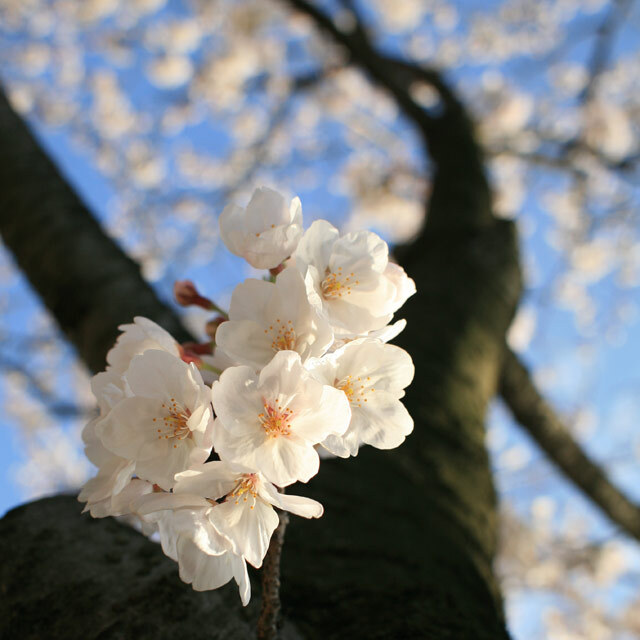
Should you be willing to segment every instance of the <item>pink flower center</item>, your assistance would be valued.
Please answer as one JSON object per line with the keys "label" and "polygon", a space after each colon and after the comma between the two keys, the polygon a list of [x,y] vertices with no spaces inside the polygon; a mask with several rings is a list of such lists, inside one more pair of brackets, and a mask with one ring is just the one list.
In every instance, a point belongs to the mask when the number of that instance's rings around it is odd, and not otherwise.
{"label": "pink flower center", "polygon": [[264,411],[258,415],[260,422],[267,435],[271,437],[287,436],[291,434],[291,428],[290,421],[293,413],[290,409],[279,406],[273,406],[267,402],[264,402]]}

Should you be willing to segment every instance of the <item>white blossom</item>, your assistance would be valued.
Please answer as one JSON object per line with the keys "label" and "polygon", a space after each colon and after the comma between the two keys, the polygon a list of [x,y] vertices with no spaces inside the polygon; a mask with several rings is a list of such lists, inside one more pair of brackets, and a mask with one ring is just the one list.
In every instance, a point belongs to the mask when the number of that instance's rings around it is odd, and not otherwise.
{"label": "white blossom", "polygon": [[161,349],[171,354],[178,355],[178,345],[170,334],[153,322],[143,317],[136,317],[133,324],[123,325],[119,327],[123,332],[107,355],[108,366],[106,371],[96,374],[91,381],[91,388],[98,403],[99,415],[87,424],[82,433],[86,456],[98,469],[97,475],[86,482],[77,500],[86,503],[84,511],[89,510],[93,517],[103,517],[111,515],[123,515],[129,512],[129,504],[132,499],[151,490],[151,483],[133,479],[136,468],[136,460],[121,456],[106,448],[96,432],[115,406],[126,398],[128,384],[123,374],[129,367],[131,359],[149,349]]}
{"label": "white blossom", "polygon": [[[119,516],[131,514],[131,504],[140,497],[153,491],[153,484],[137,478],[131,479],[130,469],[121,469],[114,456],[114,467],[107,465],[101,468],[99,474],[88,481],[83,488],[78,497],[79,502],[88,502],[82,512],[89,511],[94,518],[100,518],[110,516]],[[121,490],[117,488],[117,477],[128,476],[127,482]],[[100,494],[105,496],[100,498]]]}
{"label": "white blossom", "polygon": [[[211,508],[207,512],[207,517],[218,533],[222,535],[230,541],[233,552],[246,558],[249,563],[259,568],[267,551],[271,536],[278,524],[278,517],[273,507],[277,507],[305,517],[320,517],[324,511],[321,504],[308,498],[278,493],[272,483],[266,481],[260,473],[235,465],[231,465],[218,461],[196,466],[184,472],[177,474],[174,494],[182,499],[187,494],[206,497],[211,503]],[[216,502],[223,498],[222,502]]]}
{"label": "white blossom", "polygon": [[362,334],[382,328],[390,322],[394,313],[415,290],[415,285],[399,266],[389,262],[387,244],[373,232],[364,231],[349,233],[343,236],[328,221],[320,220],[313,223],[305,233],[294,255],[296,266],[304,276],[310,301],[328,318],[337,334]]}
{"label": "white blossom", "polygon": [[124,375],[129,396],[114,406],[106,418],[97,425],[97,433],[104,446],[116,455],[135,461],[136,475],[166,489],[172,488],[175,474],[207,459],[211,449],[212,414],[209,399],[209,389],[204,384],[197,368],[168,353],[157,350],[149,350],[135,357]]}
{"label": "white blossom", "polygon": [[254,267],[260,269],[268,269],[277,267],[294,252],[302,235],[302,212],[299,198],[294,198],[288,207],[283,196],[272,189],[262,187],[255,190],[245,210],[234,204],[229,204],[223,211],[219,219],[220,235],[227,248],[233,253],[244,258]]}
{"label": "white blossom", "polygon": [[343,435],[330,434],[321,444],[333,454],[341,457],[356,456],[361,444],[368,444],[380,449],[390,449],[399,446],[413,429],[413,420],[400,400],[404,395],[404,388],[410,384],[414,374],[414,366],[408,353],[399,347],[368,339],[358,339],[322,358],[310,360],[306,365],[323,384],[329,384],[342,391],[350,402],[352,415],[349,427]]}
{"label": "white blossom", "polygon": [[168,55],[154,60],[148,65],[147,74],[150,82],[155,86],[162,89],[173,89],[181,86],[190,80],[194,73],[193,65],[189,57],[182,55]]}
{"label": "white blossom", "polygon": [[[135,469],[135,462],[116,455],[104,447],[96,433],[96,426],[108,415],[113,407],[124,398],[124,383],[121,377],[112,370],[99,373],[92,378],[91,388],[98,401],[99,415],[85,426],[82,433],[82,438],[85,445],[85,453],[90,461],[99,468],[97,475],[86,482],[78,497],[78,501],[87,503],[83,511],[89,511],[93,517],[105,517],[111,515],[122,515],[128,511],[129,491],[122,496],[122,492],[131,484]],[[142,490],[143,481],[138,481],[133,485]]]}
{"label": "white blossom", "polygon": [[392,301],[393,310],[394,312],[404,305],[407,299],[416,293],[415,281],[407,276],[403,268],[399,265],[392,262],[388,262],[383,275],[395,285],[395,292]]}
{"label": "white blossom", "polygon": [[118,328],[123,332],[107,355],[108,369],[122,375],[127,369],[133,357],[140,354],[149,349],[162,350],[179,357],[177,341],[164,329],[149,319],[137,316],[132,324],[122,325]]}
{"label": "white blossom", "polygon": [[[107,357],[107,369],[92,379],[92,390],[98,401],[99,415],[83,429],[86,455],[99,469],[78,497],[94,518],[111,515],[137,518],[145,535],[158,534],[164,553],[178,563],[181,579],[197,590],[216,589],[234,578],[244,605],[251,599],[246,562],[260,569],[279,521],[275,507],[309,518],[322,516],[323,506],[309,498],[281,493],[279,489],[298,481],[306,482],[319,471],[320,455],[355,456],[363,443],[383,449],[398,446],[414,426],[400,399],[413,376],[412,360],[404,350],[385,343],[405,328],[404,319],[388,325],[395,312],[416,289],[401,267],[389,262],[387,244],[373,233],[361,232],[342,236],[325,221],[313,224],[297,253],[292,257],[302,233],[299,199],[285,212],[283,196],[264,188],[256,191],[247,209],[227,208],[220,221],[224,241],[253,265],[270,268],[273,281],[249,279],[235,288],[228,314],[222,311],[205,325],[208,342],[178,344],[168,332],[141,316],[120,328],[124,331]],[[178,303],[217,309],[190,281],[179,281],[174,289]],[[219,460],[206,463],[214,444]]]}
{"label": "white blossom", "polygon": [[238,363],[259,369],[267,364],[278,351],[284,350],[297,351],[303,362],[310,356],[319,357],[327,351],[333,341],[333,333],[327,321],[320,317],[308,300],[305,285],[301,275],[296,269],[288,268],[278,275],[275,283],[253,279],[249,279],[238,285],[233,293],[229,310],[229,321],[221,323],[216,332],[216,341],[219,348]]}
{"label": "white blossom", "polygon": [[178,563],[180,578],[197,591],[211,590],[221,587],[233,578],[238,586],[242,603],[245,607],[250,600],[251,590],[245,559],[231,550],[229,541],[214,528],[208,518],[212,505],[209,501],[200,496],[188,494],[153,493],[143,497],[134,503],[135,512],[145,520],[157,526],[163,551],[168,556]]}
{"label": "white blossom", "polygon": [[346,396],[338,390],[315,381],[303,367],[298,354],[291,351],[279,351],[258,376],[249,366],[228,368],[212,386],[213,405],[217,416],[214,431],[214,446],[221,459],[258,470],[271,482],[279,486],[286,486],[298,480],[305,482],[318,472],[319,458],[313,446],[325,440],[331,433],[341,435],[347,428],[352,414]]}

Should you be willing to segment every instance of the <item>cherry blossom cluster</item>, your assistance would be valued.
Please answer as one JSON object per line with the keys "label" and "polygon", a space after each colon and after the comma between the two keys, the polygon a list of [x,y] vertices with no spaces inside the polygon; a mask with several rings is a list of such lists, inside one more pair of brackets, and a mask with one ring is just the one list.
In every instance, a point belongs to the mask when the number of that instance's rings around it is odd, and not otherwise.
{"label": "cherry blossom cluster", "polygon": [[405,320],[390,324],[394,313],[416,289],[400,266],[389,261],[387,244],[372,231],[342,234],[325,220],[316,221],[303,232],[300,199],[287,200],[269,188],[256,189],[246,209],[230,204],[219,217],[220,235],[228,249],[258,269],[269,270],[264,279],[248,279],[234,288],[228,313],[200,294],[191,281],[176,282],[175,293],[178,304],[199,306],[217,313],[206,325],[208,342],[180,344],[153,321],[140,317],[121,327],[122,333],[107,356],[108,368],[92,378],[100,414],[85,427],[83,435],[87,457],[98,467],[98,474],[87,482],[79,497],[93,517],[129,515],[139,518],[143,532],[157,535],[167,556],[178,562],[181,579],[197,590],[214,589],[235,579],[244,605],[250,600],[250,587],[246,563],[260,568],[279,519],[275,507],[310,519],[322,516],[323,506],[314,500],[283,492],[295,482],[306,482],[318,472],[321,457],[354,457],[362,444],[384,449],[396,448],[414,428],[412,419],[400,400],[415,371],[409,354],[387,342],[404,329]]}

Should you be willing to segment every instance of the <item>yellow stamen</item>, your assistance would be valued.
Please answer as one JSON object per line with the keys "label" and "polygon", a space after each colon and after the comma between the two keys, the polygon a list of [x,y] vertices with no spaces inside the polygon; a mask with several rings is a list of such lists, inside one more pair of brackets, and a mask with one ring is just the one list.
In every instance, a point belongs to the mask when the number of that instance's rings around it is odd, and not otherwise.
{"label": "yellow stamen", "polygon": [[275,325],[270,325],[268,330],[264,330],[265,333],[272,332],[271,348],[277,352],[283,350],[295,350],[297,336],[292,324],[291,319],[285,322],[278,318]]}
{"label": "yellow stamen", "polygon": [[[183,440],[193,435],[187,423],[191,413],[189,409],[179,405],[175,399],[171,397],[170,404],[161,404],[162,409],[160,417],[162,421],[162,427],[155,429],[158,435],[158,439],[175,440]],[[153,417],[153,422],[157,423],[158,419]],[[177,448],[177,444],[175,442],[172,447]]]}
{"label": "yellow stamen", "polygon": [[334,379],[334,387],[344,392],[351,405],[355,407],[362,407],[362,402],[366,402],[369,400],[366,396],[370,393],[375,392],[375,388],[367,388],[362,384],[354,384],[362,381],[359,376],[355,381],[351,375],[347,375],[343,380]]}
{"label": "yellow stamen", "polygon": [[325,271],[325,278],[321,284],[322,293],[324,298],[333,299],[340,298],[344,295],[350,295],[352,286],[359,284],[359,280],[353,280],[355,275],[352,271],[347,277],[343,276],[341,267],[336,271],[331,271],[328,266]]}
{"label": "yellow stamen", "polygon": [[241,479],[231,492],[226,496],[226,500],[234,499],[237,506],[240,502],[240,498],[243,502],[247,502],[250,496],[253,500],[253,505],[249,506],[252,510],[258,495],[256,486],[258,481],[257,474],[244,474]]}
{"label": "yellow stamen", "polygon": [[267,435],[274,438],[282,435],[287,436],[291,434],[291,428],[290,421],[293,413],[292,410],[278,405],[277,407],[265,402],[264,405],[264,411],[258,415],[259,420]]}

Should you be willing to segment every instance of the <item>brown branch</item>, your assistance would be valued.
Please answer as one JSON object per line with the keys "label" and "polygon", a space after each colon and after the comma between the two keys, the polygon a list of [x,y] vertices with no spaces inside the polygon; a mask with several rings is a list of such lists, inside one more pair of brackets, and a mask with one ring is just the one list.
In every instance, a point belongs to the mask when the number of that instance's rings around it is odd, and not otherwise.
{"label": "brown branch", "polygon": [[28,275],[30,282],[84,361],[95,371],[104,368],[106,351],[113,345],[119,324],[130,322],[136,314],[152,318],[167,329],[180,341],[192,340],[176,315],[160,301],[151,287],[141,276],[139,267],[105,233],[53,163],[42,150],[23,122],[13,111],[0,90],[0,235],[21,269]]}
{"label": "brown branch", "polygon": [[611,483],[605,472],[584,452],[555,412],[537,390],[527,369],[514,353],[507,347],[505,355],[500,382],[500,394],[518,423],[527,431],[548,457],[591,501],[595,503],[610,520],[631,536],[640,541],[640,508]]}
{"label": "brown branch", "polygon": [[265,557],[262,569],[262,601],[260,617],[258,621],[257,636],[259,640],[276,640],[280,637],[281,615],[280,584],[280,564],[286,528],[289,520],[288,512],[279,511],[279,523],[271,539],[268,551]]}
{"label": "brown branch", "polygon": [[421,128],[430,123],[429,117],[426,111],[412,99],[409,94],[406,79],[402,74],[397,74],[398,70],[392,59],[384,55],[374,48],[369,39],[366,30],[358,19],[357,14],[353,14],[356,27],[348,31],[340,29],[331,17],[312,2],[305,0],[286,0],[286,4],[311,18],[319,29],[327,34],[343,47],[347,54],[349,63],[358,66],[363,70],[381,87],[390,93],[407,117]]}
{"label": "brown branch", "polygon": [[553,169],[559,169],[577,175],[584,175],[584,170],[578,167],[572,160],[571,155],[577,152],[582,152],[588,154],[608,171],[619,171],[624,176],[633,172],[640,164],[640,153],[634,152],[620,159],[614,160],[606,156],[600,151],[582,141],[568,143],[555,140],[541,140],[545,143],[551,142],[555,144],[557,148],[554,152],[525,151],[505,145],[490,147],[486,149],[487,154],[494,157],[505,155],[519,159],[531,164],[543,166]]}
{"label": "brown branch", "polygon": [[[466,233],[479,228],[493,225],[496,221],[492,214],[490,191],[486,178],[481,150],[476,141],[473,125],[464,107],[438,70],[383,53],[375,47],[360,15],[352,10],[353,26],[342,30],[329,14],[308,0],[282,0],[287,4],[310,18],[320,30],[327,34],[346,51],[348,64],[356,66],[368,75],[372,82],[390,94],[406,117],[416,126],[434,166],[433,189],[429,204],[427,222],[430,231],[459,232]],[[420,82],[427,83],[437,91],[443,108],[433,113],[416,102],[411,91],[413,84]],[[424,248],[422,241],[427,234],[423,234],[411,247],[396,253],[407,263],[423,254]]]}

